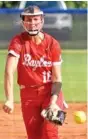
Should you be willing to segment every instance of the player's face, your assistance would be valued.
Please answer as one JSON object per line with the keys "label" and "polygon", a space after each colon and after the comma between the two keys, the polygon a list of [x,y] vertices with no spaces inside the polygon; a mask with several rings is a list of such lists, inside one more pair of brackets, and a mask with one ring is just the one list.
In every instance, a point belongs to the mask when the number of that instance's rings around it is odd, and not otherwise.
{"label": "player's face", "polygon": [[23,24],[24,26],[29,32],[34,31],[40,31],[43,25],[43,20],[41,15],[36,15],[38,16],[25,16],[24,19]]}

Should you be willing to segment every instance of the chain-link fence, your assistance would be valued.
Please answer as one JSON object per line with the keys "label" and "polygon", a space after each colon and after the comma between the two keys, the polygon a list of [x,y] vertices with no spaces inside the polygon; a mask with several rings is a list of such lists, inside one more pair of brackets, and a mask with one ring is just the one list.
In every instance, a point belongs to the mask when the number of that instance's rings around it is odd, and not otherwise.
{"label": "chain-link fence", "polygon": [[[73,13],[69,12],[69,13],[65,11],[65,13],[62,12],[54,14],[54,16],[52,16],[53,15],[52,12],[50,16],[50,14],[46,14],[45,19],[44,31],[48,32],[50,34],[56,38],[58,40],[59,40],[62,45],[62,48],[65,49],[79,49],[77,48],[86,49],[87,47],[87,12],[82,13],[78,12]],[[7,48],[10,40],[11,40],[13,36],[22,31],[22,27],[21,26],[18,22],[20,21],[20,12],[19,10],[16,12],[6,12],[0,13],[0,48]],[[55,26],[57,26],[57,28],[53,27]],[[55,24],[54,20],[55,22],[56,20],[56,25]],[[51,15],[51,18],[50,17]]]}

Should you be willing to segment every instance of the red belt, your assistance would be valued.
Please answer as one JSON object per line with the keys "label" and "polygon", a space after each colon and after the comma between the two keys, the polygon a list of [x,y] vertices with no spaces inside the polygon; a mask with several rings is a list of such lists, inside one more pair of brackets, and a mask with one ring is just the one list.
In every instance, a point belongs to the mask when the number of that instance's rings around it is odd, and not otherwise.
{"label": "red belt", "polygon": [[51,83],[52,82],[44,84],[38,85],[27,85],[29,86],[25,85],[20,85],[20,89],[31,88],[38,88],[42,86],[50,85]]}

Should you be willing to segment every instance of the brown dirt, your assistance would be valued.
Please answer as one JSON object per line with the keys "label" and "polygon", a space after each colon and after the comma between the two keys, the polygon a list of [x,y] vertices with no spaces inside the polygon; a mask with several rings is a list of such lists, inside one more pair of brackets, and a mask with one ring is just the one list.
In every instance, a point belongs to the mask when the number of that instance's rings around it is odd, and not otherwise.
{"label": "brown dirt", "polygon": [[[4,104],[0,104],[0,139],[27,139],[26,133],[24,125],[22,118],[22,117],[20,109],[20,104],[15,104],[15,109],[13,114],[9,115],[5,113],[2,109],[2,105]],[[74,121],[74,117],[73,115],[74,111],[79,110],[81,110],[87,112],[87,104],[85,103],[71,103],[70,102],[69,107],[67,111],[67,117],[65,122],[64,125],[60,127],[59,131],[60,137],[60,139],[87,139],[87,123],[82,124],[78,124]]]}

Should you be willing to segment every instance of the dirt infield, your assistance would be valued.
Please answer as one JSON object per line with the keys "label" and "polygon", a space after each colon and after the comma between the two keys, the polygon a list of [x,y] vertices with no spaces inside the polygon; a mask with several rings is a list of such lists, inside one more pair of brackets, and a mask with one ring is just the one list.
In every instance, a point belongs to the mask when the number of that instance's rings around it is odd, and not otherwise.
{"label": "dirt infield", "polygon": [[[22,118],[21,112],[20,109],[20,104],[15,104],[15,109],[13,114],[9,115],[3,112],[2,108],[2,104],[0,104],[0,139],[27,139],[26,133],[24,125]],[[74,111],[78,110],[82,110],[86,112],[87,110],[87,105],[84,103],[71,103],[70,102],[69,107],[67,111],[67,117],[65,122],[63,126],[59,128],[60,135],[60,139],[87,139],[87,127],[86,129],[87,124],[86,123],[82,124],[79,124],[75,123],[73,115]]]}

